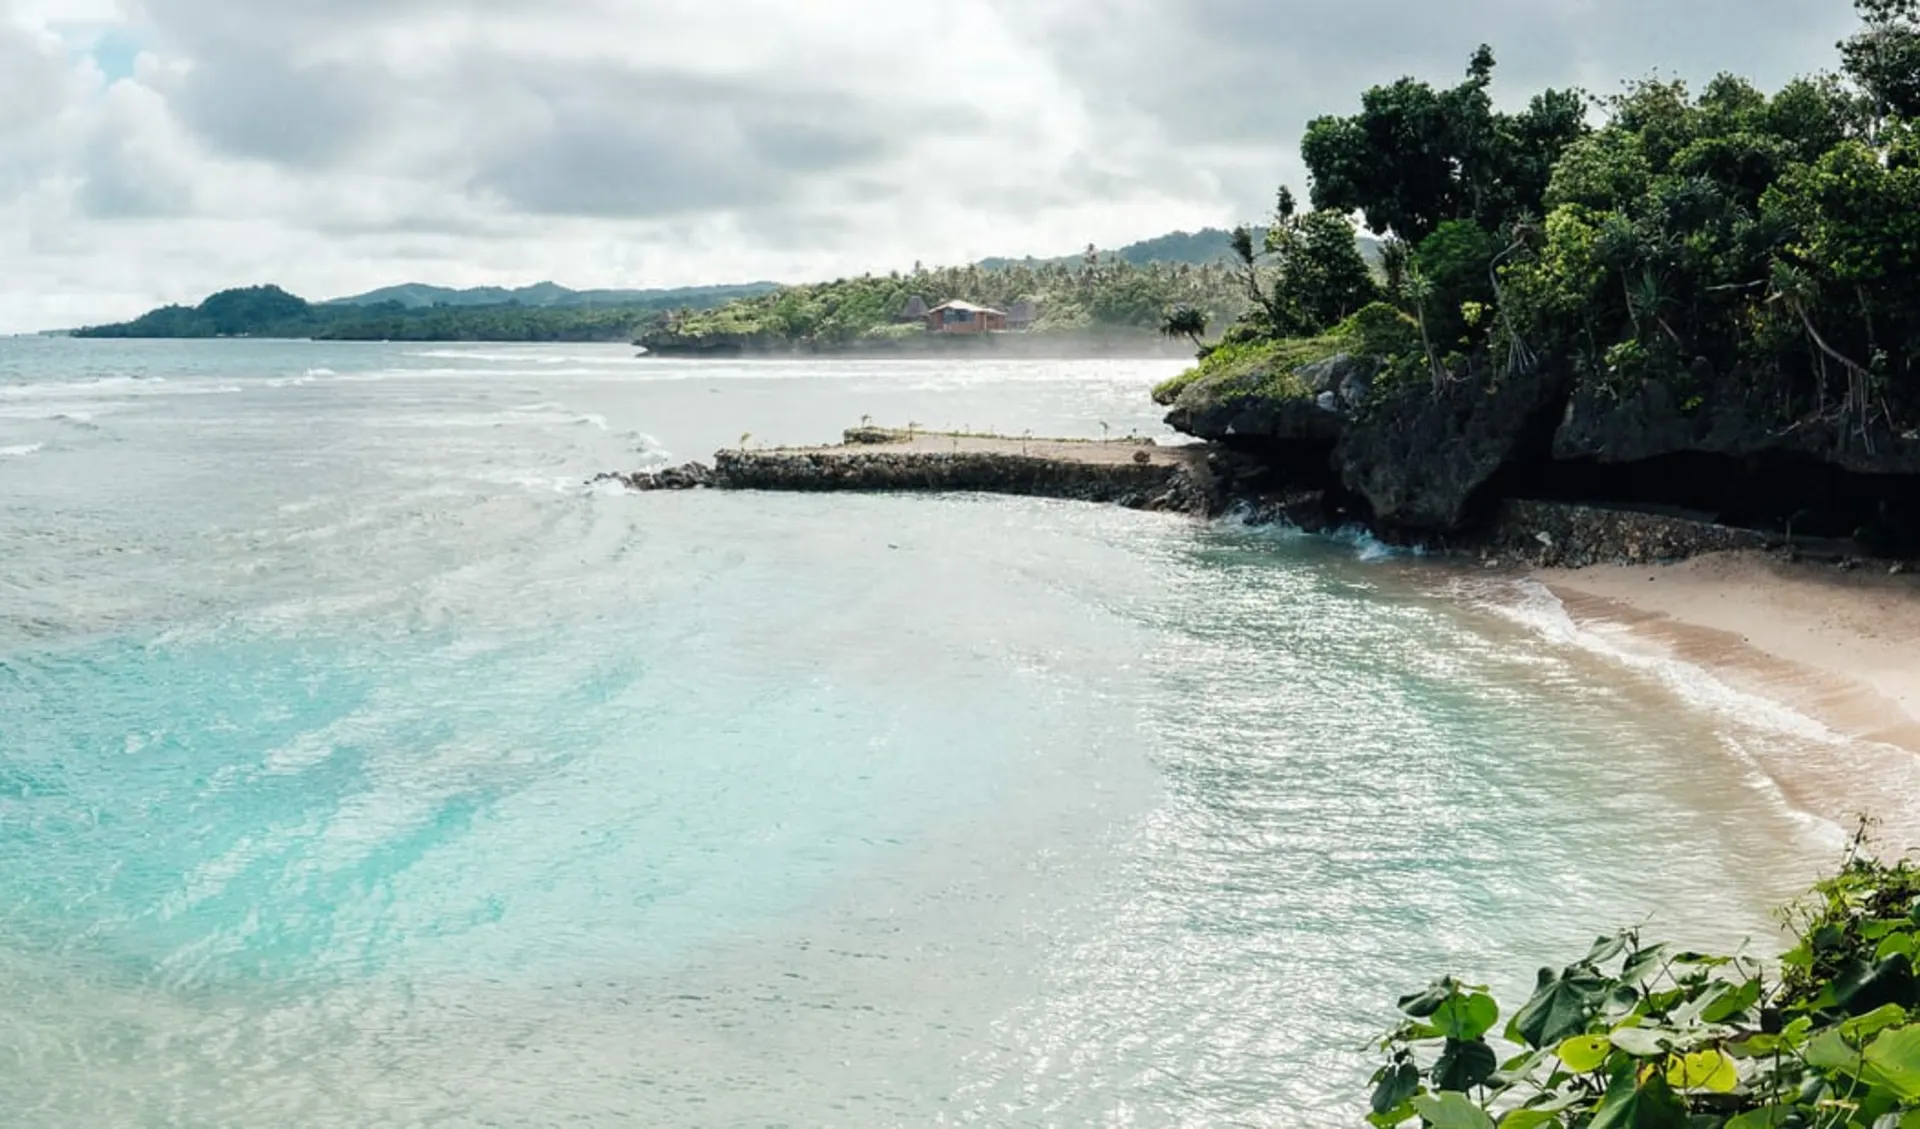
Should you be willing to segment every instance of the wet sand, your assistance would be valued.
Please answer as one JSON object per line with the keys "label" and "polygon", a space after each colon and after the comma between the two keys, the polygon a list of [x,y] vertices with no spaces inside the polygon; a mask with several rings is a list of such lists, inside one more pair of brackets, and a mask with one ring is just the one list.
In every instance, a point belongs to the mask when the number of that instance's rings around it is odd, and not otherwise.
{"label": "wet sand", "polygon": [[[1765,553],[1712,555],[1669,566],[1540,570],[1532,575],[1560,600],[1568,615],[1583,629],[1604,633],[1618,644],[1704,668],[1732,687],[1782,704],[1847,738],[1904,751],[1905,757],[1920,758],[1920,578],[1786,562]],[[1866,814],[1909,808],[1916,797],[1886,794],[1887,783],[1862,778],[1862,764],[1853,757],[1837,756],[1828,763],[1809,765],[1781,785],[1831,818],[1843,807]]]}

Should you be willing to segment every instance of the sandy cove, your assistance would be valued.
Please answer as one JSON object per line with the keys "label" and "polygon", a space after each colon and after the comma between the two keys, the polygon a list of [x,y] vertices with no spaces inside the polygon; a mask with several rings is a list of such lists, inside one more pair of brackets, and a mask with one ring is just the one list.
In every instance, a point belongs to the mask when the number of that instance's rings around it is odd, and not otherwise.
{"label": "sandy cove", "polygon": [[[1785,705],[1843,736],[1897,748],[1920,759],[1920,577],[1788,562],[1773,554],[1720,553],[1662,566],[1598,566],[1577,570],[1539,570],[1531,575],[1555,594],[1576,624],[1630,646],[1704,668],[1732,687]],[[1811,778],[1782,781],[1782,785],[1829,819],[1871,807],[1874,781],[1837,762],[1810,768]],[[1914,798],[1902,797],[1897,807],[1911,806]]]}

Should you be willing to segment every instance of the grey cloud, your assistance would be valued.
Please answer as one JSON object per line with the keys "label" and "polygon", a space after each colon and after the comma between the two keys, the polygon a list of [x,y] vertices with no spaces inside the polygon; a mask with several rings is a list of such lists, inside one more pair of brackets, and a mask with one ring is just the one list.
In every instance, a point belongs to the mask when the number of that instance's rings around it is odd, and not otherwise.
{"label": "grey cloud", "polygon": [[294,168],[311,169],[337,165],[351,158],[357,148],[385,127],[381,77],[336,64],[297,66],[281,60],[245,51],[197,66],[181,83],[173,106],[183,121],[218,149],[237,156],[267,160]]}
{"label": "grey cloud", "polygon": [[68,106],[72,77],[65,60],[55,51],[21,29],[0,20],[0,141],[44,123]]}
{"label": "grey cloud", "polygon": [[[1459,78],[1477,44],[1492,43],[1499,61],[1495,96],[1515,102],[1545,86],[1582,85],[1599,94],[1615,89],[1617,81],[1658,70],[1700,80],[1725,69],[1745,73],[1766,85],[1834,65],[1833,45],[1854,23],[1847,0],[1446,0],[1278,0],[1143,0],[1132,9],[1107,0],[1081,7],[1076,0],[1058,0],[1047,25],[1054,54],[1096,105],[1153,120],[1186,145],[1244,146],[1268,152],[1275,170],[1296,169],[1297,144],[1307,121],[1318,114],[1351,111],[1364,87],[1409,74],[1443,83]],[[1243,206],[1264,207],[1267,193],[1243,170],[1222,174]]]}
{"label": "grey cloud", "polygon": [[[442,0],[407,0],[391,6],[368,0],[302,0],[268,19],[253,11],[229,19],[212,0],[151,0],[148,12],[165,27],[167,40],[192,64],[173,92],[173,107],[185,127],[218,152],[311,173],[333,170],[400,174],[466,191],[518,212],[605,218],[664,217],[699,211],[769,206],[792,199],[812,178],[869,168],[897,154],[919,125],[904,110],[767,73],[727,79],[475,46],[446,65],[403,74],[370,59],[303,64],[306,36],[438,10],[476,14]],[[958,106],[944,116],[943,128],[955,134],[982,127],[982,118]],[[533,0],[495,0],[486,11],[538,12]]]}
{"label": "grey cloud", "polygon": [[495,193],[514,207],[542,214],[637,217],[773,205],[792,199],[810,176],[868,165],[896,153],[912,124],[880,107],[817,91],[783,90],[773,83],[760,87],[693,76],[578,67],[518,83],[514,98],[535,110],[530,119],[508,127],[487,142],[470,183],[478,190]]}

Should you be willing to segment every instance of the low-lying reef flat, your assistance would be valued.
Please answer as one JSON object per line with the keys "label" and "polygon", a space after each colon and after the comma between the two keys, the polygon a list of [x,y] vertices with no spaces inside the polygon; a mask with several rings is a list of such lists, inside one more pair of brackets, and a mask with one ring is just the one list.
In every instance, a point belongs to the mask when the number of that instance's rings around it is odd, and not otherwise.
{"label": "low-lying reef flat", "polygon": [[1205,449],[1198,446],[1163,447],[1146,440],[1080,441],[862,428],[848,431],[842,445],[810,448],[736,449],[718,451],[711,467],[696,462],[663,471],[602,475],[636,490],[705,488],[802,492],[968,492],[1010,494],[1110,503],[1137,509],[1202,514],[1214,509]]}

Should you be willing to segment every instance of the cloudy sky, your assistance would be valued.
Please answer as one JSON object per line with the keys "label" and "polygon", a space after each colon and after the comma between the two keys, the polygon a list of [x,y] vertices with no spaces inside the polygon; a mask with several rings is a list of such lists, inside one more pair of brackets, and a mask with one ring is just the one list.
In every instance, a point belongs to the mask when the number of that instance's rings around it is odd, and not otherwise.
{"label": "cloudy sky", "polygon": [[1599,91],[1654,68],[1698,79],[1731,68],[1770,84],[1831,64],[1833,43],[1853,22],[1845,0],[615,0],[0,0],[0,333],[114,319],[230,285],[273,280],[314,299],[400,282],[661,286],[767,278],[799,280],[1004,254],[1052,254],[1259,216],[1281,179],[1301,182],[1296,143],[1308,117],[1352,107],[1362,86],[1409,73],[1451,82],[1479,41],[1496,45],[1502,96],[1518,100],[1537,85],[1577,83]]}

